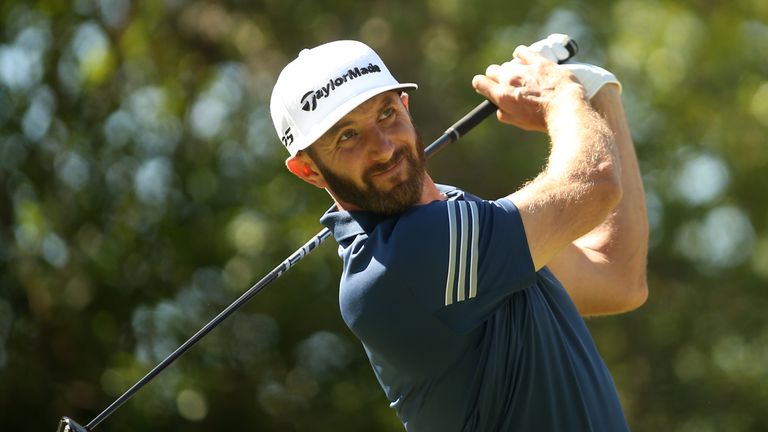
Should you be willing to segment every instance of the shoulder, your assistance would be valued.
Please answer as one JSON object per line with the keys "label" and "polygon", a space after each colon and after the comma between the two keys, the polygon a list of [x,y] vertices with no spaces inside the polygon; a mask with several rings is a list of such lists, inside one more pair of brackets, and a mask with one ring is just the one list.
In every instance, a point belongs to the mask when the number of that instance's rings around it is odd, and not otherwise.
{"label": "shoulder", "polygon": [[426,204],[413,207],[399,216],[397,225],[393,228],[406,229],[423,228],[423,224],[430,225],[437,221],[449,221],[451,217],[464,211],[476,211],[485,213],[512,214],[519,214],[518,210],[514,203],[506,197],[496,200],[486,200],[466,192],[454,189],[447,200],[434,201]]}
{"label": "shoulder", "polygon": [[382,277],[399,279],[404,278],[417,279],[422,275],[431,278],[438,277],[442,273],[460,265],[462,260],[488,262],[489,255],[500,257],[513,256],[518,249],[526,253],[528,249],[521,220],[514,204],[508,200],[488,201],[465,196],[469,199],[434,201],[427,204],[414,207],[394,218],[388,219],[355,240],[348,249],[347,264],[353,270],[380,268],[387,271],[378,274]]}
{"label": "shoulder", "polygon": [[382,257],[398,258],[407,262],[413,258],[427,259],[437,250],[446,250],[452,238],[478,236],[481,230],[483,235],[498,231],[505,226],[523,226],[518,211],[510,199],[503,199],[492,201],[484,200],[465,193],[460,199],[452,199],[432,202],[427,204],[416,206],[397,216],[383,221],[356,241],[358,248],[365,249]]}

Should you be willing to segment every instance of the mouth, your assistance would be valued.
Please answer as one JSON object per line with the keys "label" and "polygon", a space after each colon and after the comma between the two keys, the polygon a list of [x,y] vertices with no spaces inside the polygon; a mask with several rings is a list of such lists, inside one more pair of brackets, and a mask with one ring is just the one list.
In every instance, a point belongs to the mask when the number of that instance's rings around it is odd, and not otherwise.
{"label": "mouth", "polygon": [[406,157],[402,156],[394,162],[391,163],[382,169],[374,171],[371,177],[378,177],[385,176],[389,174],[393,173],[402,165],[405,158]]}

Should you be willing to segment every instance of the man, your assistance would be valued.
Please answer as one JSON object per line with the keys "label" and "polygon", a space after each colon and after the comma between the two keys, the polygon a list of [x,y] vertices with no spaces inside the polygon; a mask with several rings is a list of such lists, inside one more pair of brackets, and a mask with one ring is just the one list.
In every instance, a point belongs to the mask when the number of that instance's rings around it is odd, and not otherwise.
{"label": "man", "polygon": [[[452,187],[436,185],[424,167],[423,145],[409,114],[407,89],[417,86],[397,82],[377,55],[361,42],[337,41],[304,51],[282,71],[272,94],[271,110],[277,133],[288,150],[287,169],[305,181],[329,192],[337,206],[320,220],[333,231],[344,266],[339,295],[343,319],[362,342],[377,378],[408,431],[624,431],[628,429],[612,379],[580,316],[616,313],[637,308],[646,299],[645,263],[647,248],[647,228],[643,192],[636,159],[619,97],[618,83],[607,71],[588,65],[561,67],[526,46],[515,49],[514,61],[492,66],[472,80],[475,90],[498,106],[498,119],[504,123],[549,134],[552,143],[547,166],[537,178],[505,198],[489,202]],[[580,82],[570,70],[580,73]]]}

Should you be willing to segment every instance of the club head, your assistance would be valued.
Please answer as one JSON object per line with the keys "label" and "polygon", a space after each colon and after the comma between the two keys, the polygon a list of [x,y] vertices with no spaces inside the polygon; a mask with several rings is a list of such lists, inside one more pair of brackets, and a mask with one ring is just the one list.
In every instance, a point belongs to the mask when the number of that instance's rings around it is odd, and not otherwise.
{"label": "club head", "polygon": [[58,432],[89,432],[88,429],[80,425],[73,420],[65,416],[61,418],[57,431]]}

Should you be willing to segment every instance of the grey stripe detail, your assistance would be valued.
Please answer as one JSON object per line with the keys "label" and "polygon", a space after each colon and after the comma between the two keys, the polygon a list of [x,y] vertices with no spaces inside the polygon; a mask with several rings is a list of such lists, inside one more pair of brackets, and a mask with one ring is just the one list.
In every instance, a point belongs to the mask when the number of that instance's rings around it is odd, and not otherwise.
{"label": "grey stripe detail", "polygon": [[455,267],[456,239],[455,201],[448,201],[446,206],[448,214],[449,228],[449,247],[448,268],[446,284],[445,299],[445,306],[449,305],[453,303],[453,291]]}
{"label": "grey stripe detail", "polygon": [[467,239],[468,235],[468,228],[467,203],[462,201],[463,202],[459,202],[459,206],[461,222],[461,239],[459,245],[460,251],[458,267],[459,265],[457,295],[457,301],[462,301],[465,299],[466,291],[466,285],[467,285],[465,276],[467,259],[467,249],[468,243]]}
{"label": "grey stripe detail", "polygon": [[479,219],[477,205],[475,202],[469,202],[472,219],[472,231],[471,254],[470,281],[470,287],[469,298],[474,298],[477,293],[477,281],[478,259],[479,226]]}

